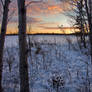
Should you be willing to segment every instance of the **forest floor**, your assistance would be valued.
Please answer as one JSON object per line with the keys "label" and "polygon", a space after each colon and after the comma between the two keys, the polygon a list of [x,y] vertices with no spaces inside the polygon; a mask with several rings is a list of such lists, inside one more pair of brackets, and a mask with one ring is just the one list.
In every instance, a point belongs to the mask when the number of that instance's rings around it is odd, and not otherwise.
{"label": "forest floor", "polygon": [[[89,50],[88,48],[79,48],[78,39],[77,40],[76,36],[68,36],[44,35],[46,36],[38,35],[35,36],[30,36],[31,48],[28,53],[28,60],[29,70],[30,88],[30,92],[92,92],[92,65],[90,59],[90,55]],[[4,91],[5,92],[19,92],[19,54],[18,37],[16,36],[7,36],[5,42],[4,56],[3,73],[3,79],[2,83]],[[88,47],[90,45],[86,46]],[[88,43],[88,39],[87,42]]]}

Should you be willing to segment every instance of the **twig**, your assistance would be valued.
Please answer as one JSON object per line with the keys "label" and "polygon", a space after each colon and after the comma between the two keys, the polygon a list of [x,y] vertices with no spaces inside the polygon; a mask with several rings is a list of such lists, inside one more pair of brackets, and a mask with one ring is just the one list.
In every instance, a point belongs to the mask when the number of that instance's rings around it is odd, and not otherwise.
{"label": "twig", "polygon": [[14,15],[15,11],[12,11],[10,15],[9,14],[8,23],[10,21],[13,16],[11,15]]}

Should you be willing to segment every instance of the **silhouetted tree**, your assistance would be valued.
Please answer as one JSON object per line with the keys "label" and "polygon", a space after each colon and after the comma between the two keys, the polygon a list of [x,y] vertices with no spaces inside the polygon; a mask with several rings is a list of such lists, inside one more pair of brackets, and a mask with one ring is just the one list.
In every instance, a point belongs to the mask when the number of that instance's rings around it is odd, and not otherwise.
{"label": "silhouetted tree", "polygon": [[[85,17],[86,19],[86,12],[85,12],[83,0],[80,0],[78,1],[77,2],[76,9],[77,7],[76,16],[76,20],[75,18],[76,22],[75,25],[79,28],[81,37],[81,43],[83,43],[83,46],[86,48],[85,33],[87,33],[86,23],[87,25],[86,21]],[[85,30],[85,28],[86,28],[86,29]]]}
{"label": "silhouetted tree", "polygon": [[26,51],[27,53],[27,48],[26,33],[26,11],[25,0],[17,0],[18,4],[18,9],[19,23],[19,27],[18,25],[19,29],[19,52],[20,50],[19,56],[20,60],[19,58],[19,65],[20,79],[20,92],[29,92],[29,84],[28,69],[27,55]]}
{"label": "silhouetted tree", "polygon": [[72,13],[70,14],[69,12],[68,16],[73,20],[73,26],[78,28],[80,31],[80,37],[81,43],[84,45],[80,47],[85,47],[86,49],[86,40],[85,39],[86,35],[85,35],[88,31],[88,25],[86,11],[84,5],[84,0],[70,0],[70,3],[72,7]]}
{"label": "silhouetted tree", "polygon": [[89,27],[89,31],[90,35],[89,34],[90,44],[90,48],[91,60],[92,63],[92,0],[84,0],[85,2],[85,6],[87,15]]}
{"label": "silhouetted tree", "polygon": [[2,92],[2,75],[3,61],[3,53],[4,45],[5,37],[7,26],[8,14],[9,8],[10,0],[5,0],[4,2],[1,0],[0,1],[1,4],[2,2],[3,10],[3,15],[1,27],[0,41],[0,92]]}

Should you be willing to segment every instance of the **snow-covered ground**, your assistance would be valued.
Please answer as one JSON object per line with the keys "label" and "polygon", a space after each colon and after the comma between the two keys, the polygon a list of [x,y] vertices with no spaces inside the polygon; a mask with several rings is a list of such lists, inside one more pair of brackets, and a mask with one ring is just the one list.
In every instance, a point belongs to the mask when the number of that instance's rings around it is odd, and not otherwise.
{"label": "snow-covered ground", "polygon": [[[75,36],[71,36],[45,35],[36,35],[34,36],[30,36],[31,41],[33,44],[32,48],[31,46],[31,50],[28,54],[29,71],[30,87],[30,92],[92,92],[92,88],[91,89],[92,83],[92,65],[90,61],[90,57],[88,49],[84,49],[80,51],[79,47],[77,43],[77,40]],[[19,56],[18,37],[16,36],[7,36],[5,42],[4,58],[3,73],[3,78],[2,85],[3,83],[4,92],[19,92],[19,71],[18,73],[19,65]],[[90,89],[91,91],[87,91]],[[55,83],[53,82],[56,81]],[[56,89],[58,88],[58,90]],[[58,87],[57,86],[58,84]]]}

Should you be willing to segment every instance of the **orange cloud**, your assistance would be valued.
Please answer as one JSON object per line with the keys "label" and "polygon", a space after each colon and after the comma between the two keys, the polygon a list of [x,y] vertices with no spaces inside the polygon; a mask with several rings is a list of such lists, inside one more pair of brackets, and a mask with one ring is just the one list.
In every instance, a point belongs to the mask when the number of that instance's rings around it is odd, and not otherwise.
{"label": "orange cloud", "polygon": [[58,22],[46,22],[42,23],[44,22],[40,23],[37,25],[37,27],[42,29],[46,27],[56,27],[61,24]]}
{"label": "orange cloud", "polygon": [[69,3],[67,2],[61,2],[57,3],[53,2],[55,3],[49,1],[45,3],[40,2],[42,3],[35,3],[30,5],[27,9],[27,13],[31,15],[41,15],[39,14],[44,15],[56,14],[64,12],[68,10],[69,10]]}
{"label": "orange cloud", "polygon": [[52,10],[57,9],[59,8],[56,6],[50,6],[49,5],[48,10]]}

